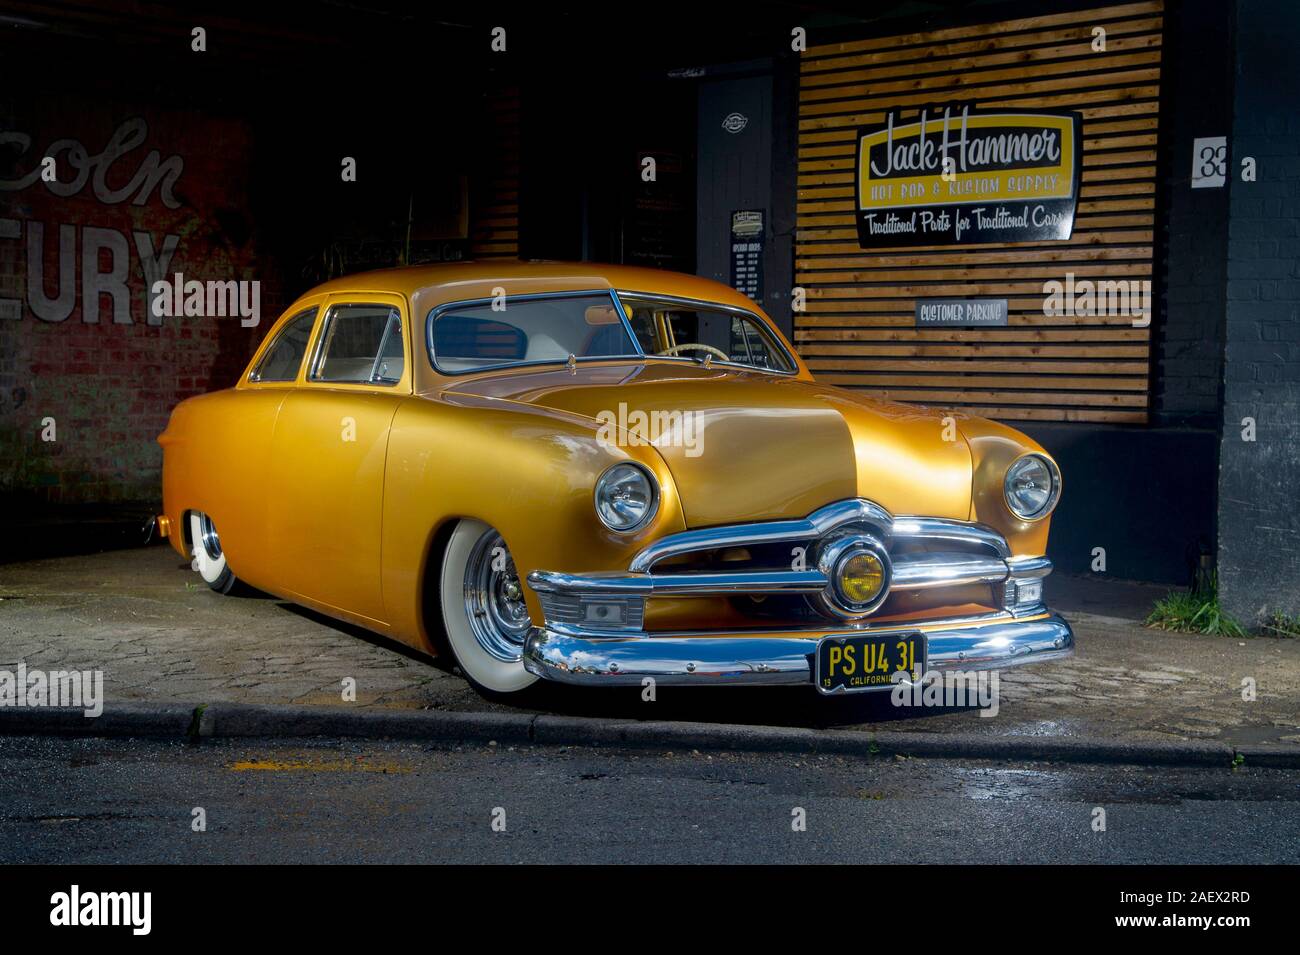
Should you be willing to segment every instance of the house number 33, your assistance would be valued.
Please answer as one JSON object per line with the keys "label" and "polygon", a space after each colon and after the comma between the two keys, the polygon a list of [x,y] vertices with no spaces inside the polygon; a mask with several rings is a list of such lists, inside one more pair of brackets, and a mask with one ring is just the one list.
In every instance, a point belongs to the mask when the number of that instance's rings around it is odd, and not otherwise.
{"label": "house number 33", "polygon": [[1215,188],[1224,187],[1226,180],[1226,158],[1227,152],[1226,137],[1195,138],[1192,178],[1191,184],[1192,188]]}

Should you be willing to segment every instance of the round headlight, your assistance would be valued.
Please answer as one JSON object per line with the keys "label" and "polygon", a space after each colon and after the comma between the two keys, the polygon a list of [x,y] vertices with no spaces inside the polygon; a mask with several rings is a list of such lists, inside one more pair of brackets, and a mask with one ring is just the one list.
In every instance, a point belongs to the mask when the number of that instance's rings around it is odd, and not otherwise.
{"label": "round headlight", "polygon": [[658,492],[655,480],[643,467],[629,463],[620,463],[612,466],[603,473],[596,484],[594,497],[596,513],[603,524],[615,531],[624,532],[635,530],[648,522],[655,512],[658,501]]}
{"label": "round headlight", "polygon": [[1004,482],[1004,492],[1007,505],[1014,515],[1023,520],[1031,521],[1040,519],[1050,514],[1060,497],[1061,483],[1059,471],[1054,463],[1047,457],[1036,454],[1028,454],[1019,458],[1008,468]]}

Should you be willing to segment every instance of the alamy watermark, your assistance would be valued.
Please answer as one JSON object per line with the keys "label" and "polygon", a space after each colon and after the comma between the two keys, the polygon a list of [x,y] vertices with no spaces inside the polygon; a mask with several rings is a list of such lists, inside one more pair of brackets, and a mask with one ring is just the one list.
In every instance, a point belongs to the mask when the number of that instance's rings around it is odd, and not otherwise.
{"label": "alamy watermark", "polygon": [[597,435],[598,444],[607,448],[650,445],[658,448],[682,447],[686,457],[699,457],[703,452],[703,423],[699,412],[688,410],[629,410],[626,402],[620,402],[616,411],[602,410],[595,416],[600,423]]}
{"label": "alamy watermark", "polygon": [[995,717],[1000,710],[999,674],[997,670],[964,671],[931,669],[922,673],[918,671],[897,671],[890,676],[895,685],[890,694],[891,703],[898,707],[974,708],[979,710],[980,717]]}
{"label": "alamy watermark", "polygon": [[260,321],[260,281],[226,280],[201,282],[197,280],[185,280],[183,273],[175,273],[173,279],[156,281],[150,288],[150,315],[156,318],[175,317],[239,317],[242,327],[256,327]]}
{"label": "alamy watermark", "polygon": [[87,718],[99,717],[103,711],[103,672],[98,670],[90,671],[61,670],[51,671],[28,669],[25,663],[19,663],[16,670],[0,669],[0,707],[61,707],[82,709]]}
{"label": "alamy watermark", "polygon": [[1047,316],[1114,317],[1129,317],[1134,328],[1150,326],[1152,311],[1152,286],[1150,280],[1076,280],[1073,272],[1066,272],[1065,281],[1050,280],[1043,284],[1043,314]]}
{"label": "alamy watermark", "polygon": [[130,927],[134,936],[150,935],[152,893],[147,891],[98,892],[82,891],[79,885],[73,884],[68,892],[56,892],[51,897],[50,925],[58,927],[103,926]]}

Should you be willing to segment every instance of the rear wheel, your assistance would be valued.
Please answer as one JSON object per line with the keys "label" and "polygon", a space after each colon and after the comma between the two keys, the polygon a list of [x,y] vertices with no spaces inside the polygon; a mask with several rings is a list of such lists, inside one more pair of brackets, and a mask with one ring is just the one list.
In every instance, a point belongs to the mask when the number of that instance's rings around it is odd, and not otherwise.
{"label": "rear wheel", "polygon": [[238,582],[228,565],[214,524],[209,516],[202,512],[195,511],[190,513],[190,535],[193,557],[191,566],[213,590],[223,594],[229,594]]}
{"label": "rear wheel", "polygon": [[476,688],[491,694],[516,693],[532,685],[538,678],[525,669],[522,662],[523,645],[532,624],[524,601],[523,584],[501,534],[483,522],[462,519],[451,534],[442,565],[439,594],[446,634],[453,654],[463,673]]}

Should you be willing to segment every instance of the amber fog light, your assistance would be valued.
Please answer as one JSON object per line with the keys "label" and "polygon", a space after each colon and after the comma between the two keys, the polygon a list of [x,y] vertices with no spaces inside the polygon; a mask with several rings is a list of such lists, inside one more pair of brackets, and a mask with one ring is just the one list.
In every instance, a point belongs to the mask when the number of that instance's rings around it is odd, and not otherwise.
{"label": "amber fog light", "polygon": [[816,563],[827,581],[827,587],[812,598],[813,605],[828,616],[851,621],[860,620],[876,610],[888,596],[892,576],[889,558],[882,542],[867,533],[852,533],[824,543]]}
{"label": "amber fog light", "polygon": [[863,605],[871,603],[879,594],[885,583],[885,568],[879,557],[870,552],[860,552],[850,555],[841,561],[838,570],[838,586],[841,593],[850,604]]}

